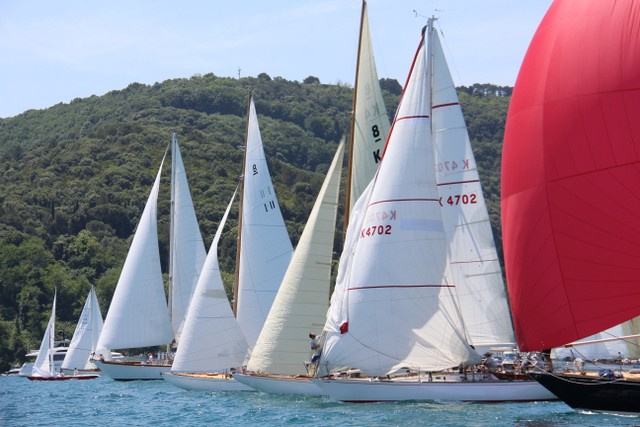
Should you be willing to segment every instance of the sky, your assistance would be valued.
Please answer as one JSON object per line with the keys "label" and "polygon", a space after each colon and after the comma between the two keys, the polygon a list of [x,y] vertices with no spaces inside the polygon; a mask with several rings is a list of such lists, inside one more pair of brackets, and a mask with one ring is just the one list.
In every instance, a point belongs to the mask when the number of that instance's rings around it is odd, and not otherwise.
{"label": "sky", "polygon": [[[0,118],[11,117],[30,109],[43,109],[60,103],[122,89],[135,82],[150,85],[170,79],[212,73],[220,77],[256,76],[261,73],[296,81],[315,75],[323,83],[353,85],[361,4],[361,0],[144,0],[0,0]],[[395,78],[403,85],[427,17],[435,15],[456,86],[484,83],[513,86],[530,40],[553,0],[368,0],[368,10],[371,34],[379,78]]]}

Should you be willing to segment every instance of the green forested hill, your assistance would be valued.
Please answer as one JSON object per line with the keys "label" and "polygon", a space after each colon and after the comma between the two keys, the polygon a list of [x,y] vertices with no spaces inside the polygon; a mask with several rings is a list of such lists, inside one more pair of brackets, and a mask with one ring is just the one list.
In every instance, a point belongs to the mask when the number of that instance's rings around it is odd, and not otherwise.
{"label": "green forested hill", "polygon": [[[348,134],[353,90],[345,86],[320,84],[314,76],[301,83],[261,74],[256,78],[231,79],[208,75],[166,81],[149,86],[135,83],[122,90],[54,106],[45,110],[31,110],[13,118],[0,120],[0,373],[21,359],[29,348],[37,347],[46,324],[55,287],[58,291],[59,338],[71,336],[90,286],[95,284],[104,316],[108,307],[134,229],[173,131],[177,133],[204,240],[208,247],[223,212],[240,178],[248,93],[252,90],[269,165],[285,220],[295,246],[341,136]],[[499,170],[502,135],[511,89],[489,85],[476,85],[459,89],[496,234],[499,238]],[[158,208],[160,241],[163,263],[168,259],[169,162],[166,162]],[[227,286],[231,286],[235,257],[236,212],[232,213],[220,248],[221,264]],[[390,118],[395,110],[401,90],[397,80],[381,79]],[[335,246],[337,260],[342,239],[340,234]]]}

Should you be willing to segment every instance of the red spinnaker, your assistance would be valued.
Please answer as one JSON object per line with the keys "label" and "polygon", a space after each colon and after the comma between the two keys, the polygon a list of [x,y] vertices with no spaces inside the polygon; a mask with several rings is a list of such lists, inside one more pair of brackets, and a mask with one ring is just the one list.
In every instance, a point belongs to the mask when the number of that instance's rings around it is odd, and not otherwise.
{"label": "red spinnaker", "polygon": [[502,206],[503,238],[508,287],[518,343],[521,350],[530,351],[555,347],[598,332],[640,314],[640,0],[555,0],[535,34],[522,65],[514,90],[506,125],[502,167]]}

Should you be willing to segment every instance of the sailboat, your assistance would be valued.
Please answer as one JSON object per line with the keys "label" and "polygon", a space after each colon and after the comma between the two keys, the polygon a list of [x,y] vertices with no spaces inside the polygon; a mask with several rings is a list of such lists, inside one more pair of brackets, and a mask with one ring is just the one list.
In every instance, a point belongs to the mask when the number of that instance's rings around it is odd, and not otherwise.
{"label": "sailboat", "polygon": [[246,139],[240,206],[240,221],[238,238],[234,311],[232,311],[223,287],[218,265],[217,246],[228,213],[229,207],[218,228],[188,313],[183,338],[178,350],[170,373],[163,373],[163,378],[170,383],[186,389],[217,391],[234,390],[254,390],[230,377],[231,370],[240,369],[255,344],[291,259],[293,250],[271,179],[266,159],[253,97],[249,97]]}
{"label": "sailboat", "polygon": [[66,376],[61,372],[55,372],[54,355],[54,345],[57,291],[55,291],[54,296],[51,313],[46,330],[41,343],[36,360],[33,366],[31,375],[26,377],[30,380],[43,381],[66,380],[94,379],[99,377],[95,374],[87,374]]}
{"label": "sailboat", "polygon": [[332,259],[339,191],[344,151],[344,140],[339,145],[328,172],[305,227],[268,316],[244,372],[237,372],[234,376],[239,382],[258,390],[271,393],[293,393],[311,395],[320,395],[322,391],[310,380],[308,369],[303,362],[309,355],[309,341],[306,334],[322,327],[328,308]]}
{"label": "sailboat", "polygon": [[206,256],[204,245],[198,226],[175,133],[172,136],[172,184],[170,253],[170,302],[168,307],[164,291],[160,261],[157,230],[157,202],[163,159],[137,228],[100,335],[96,353],[100,359],[93,361],[105,374],[116,380],[128,380],[145,379],[162,380],[161,373],[170,369],[170,355],[154,359],[152,355],[145,361],[110,360],[111,350],[165,345],[169,346],[174,339],[178,345],[189,301]]}
{"label": "sailboat", "polygon": [[[508,343],[512,335],[507,326],[496,327],[489,319],[472,329],[466,323],[473,315],[462,312],[467,309],[464,294],[472,292],[464,281],[471,271],[495,281],[497,265],[495,253],[483,249],[493,244],[490,232],[478,233],[484,226],[475,224],[474,213],[479,215],[480,209],[460,209],[458,204],[477,204],[484,208],[478,182],[466,182],[472,171],[465,171],[464,182],[458,182],[437,171],[439,163],[457,161],[461,167],[475,168],[464,124],[458,102],[437,33],[430,18],[418,48],[376,175],[354,206],[325,328],[326,338],[319,362],[316,384],[334,400],[347,401],[447,400],[468,401],[523,401],[556,399],[553,395],[532,381],[500,381],[489,373],[473,370],[481,362],[481,356],[474,348],[474,343]],[[457,228],[473,238],[472,243],[465,244],[456,233]],[[484,284],[490,298],[497,294],[491,281]],[[456,265],[466,262],[474,264],[458,273]],[[473,316],[485,320],[481,306]],[[483,250],[471,255],[462,252],[479,248]],[[503,309],[504,296],[497,304],[497,309]],[[462,217],[449,221],[446,215]]]}
{"label": "sailboat", "polygon": [[97,368],[90,359],[95,352],[99,336],[103,325],[103,321],[94,287],[92,286],[86,300],[70,344],[63,361],[61,367],[66,373],[76,373],[80,371],[96,371]]}
{"label": "sailboat", "polygon": [[[519,347],[524,351],[549,351],[626,322],[640,314],[640,245],[640,232],[637,226],[640,207],[640,154],[637,149],[640,142],[639,114],[640,50],[636,42],[640,29],[638,21],[630,18],[640,14],[640,1],[556,0],[552,4],[532,39],[518,75],[507,118],[502,165],[502,213],[505,260],[511,306]],[[572,408],[613,412],[640,413],[640,376],[622,370],[575,374],[552,371],[542,371],[530,374]]]}
{"label": "sailboat", "polygon": [[[328,308],[332,253],[331,244],[335,222],[336,192],[339,182],[331,181],[339,178],[341,161],[336,158],[342,156],[340,147],[334,160],[338,166],[332,166],[327,175],[324,186],[316,201],[318,213],[322,211],[326,218],[322,219],[315,213],[311,214],[297,248],[274,305],[277,309],[272,309],[247,366],[248,372],[233,375],[240,381],[260,391],[272,393],[291,393],[309,395],[320,395],[322,391],[309,380],[315,366],[312,362],[304,365],[303,361],[311,362],[313,354],[309,355],[309,342],[305,331],[315,331],[322,327]],[[348,164],[345,212],[345,224],[348,224],[350,210],[373,177],[381,159],[381,150],[386,140],[390,125],[377,75],[368,22],[367,3],[363,0],[360,21]],[[300,320],[297,305],[310,309],[316,316],[306,315]],[[325,246],[322,251],[310,249],[313,243],[324,241]],[[311,303],[307,297],[311,291],[316,295]],[[318,312],[322,313],[319,319]]]}

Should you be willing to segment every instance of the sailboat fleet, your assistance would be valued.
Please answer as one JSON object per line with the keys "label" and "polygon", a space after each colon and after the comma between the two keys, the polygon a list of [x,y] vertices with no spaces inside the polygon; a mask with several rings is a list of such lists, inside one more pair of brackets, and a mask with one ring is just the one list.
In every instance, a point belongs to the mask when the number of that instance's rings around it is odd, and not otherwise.
{"label": "sailboat fleet", "polygon": [[[393,123],[389,122],[379,86],[369,31],[366,0],[362,5],[347,174],[345,209],[346,234],[334,293],[329,296],[334,239],[345,143],[340,143],[297,247],[293,250],[271,179],[263,147],[253,96],[249,98],[242,179],[220,222],[207,255],[201,236],[175,133],[172,137],[171,222],[168,305],[160,268],[156,209],[163,159],[139,223],[104,323],[92,287],[62,367],[78,378],[95,368],[116,380],[161,379],[187,390],[226,391],[257,391],[324,396],[340,401],[456,400],[485,402],[561,400],[576,408],[636,412],[640,381],[634,374],[609,371],[605,373],[553,372],[549,362],[584,356],[590,360],[637,354],[628,344],[638,338],[638,311],[627,296],[636,294],[634,245],[623,259],[595,262],[603,232],[616,235],[592,210],[594,197],[605,198],[609,223],[629,224],[627,215],[619,212],[633,190],[593,193],[601,180],[619,183],[625,176],[637,174],[634,158],[578,159],[565,127],[575,113],[575,97],[584,96],[583,88],[571,86],[556,105],[543,90],[527,94],[536,83],[560,88],[563,74],[543,70],[584,64],[570,57],[554,63],[555,52],[542,46],[557,39],[577,40],[597,22],[604,36],[616,41],[625,16],[640,10],[640,1],[629,1],[615,7],[604,7],[596,0],[556,0],[533,41],[516,84],[505,137],[502,201],[509,299],[466,126],[433,17],[425,25]],[[218,260],[218,246],[237,193],[239,216],[235,286],[231,303],[224,288]],[[63,378],[52,369],[55,297],[52,312],[30,379]],[[519,360],[530,363],[529,371],[507,372],[488,363],[495,352],[542,351]],[[112,350],[167,345],[166,358],[134,362],[114,360]],[[619,293],[607,288],[609,305],[598,304],[602,285],[613,280],[622,284]],[[620,238],[609,237],[602,246],[621,253]],[[559,25],[565,14],[573,15],[580,8],[576,26]],[[614,72],[623,75],[637,64],[622,61]],[[629,114],[626,119],[597,118],[628,127]],[[623,100],[611,100],[612,108],[622,108]],[[623,78],[612,88],[627,90]],[[522,162],[535,151],[538,161]],[[541,215],[541,221],[530,221],[531,214]],[[584,105],[580,111],[599,115]],[[578,129],[577,135],[588,135],[587,129]],[[543,122],[543,132],[532,129]],[[590,350],[572,350],[583,344]],[[611,343],[622,336],[624,344]],[[595,142],[588,149],[599,152]],[[626,267],[633,277],[621,273]]]}

